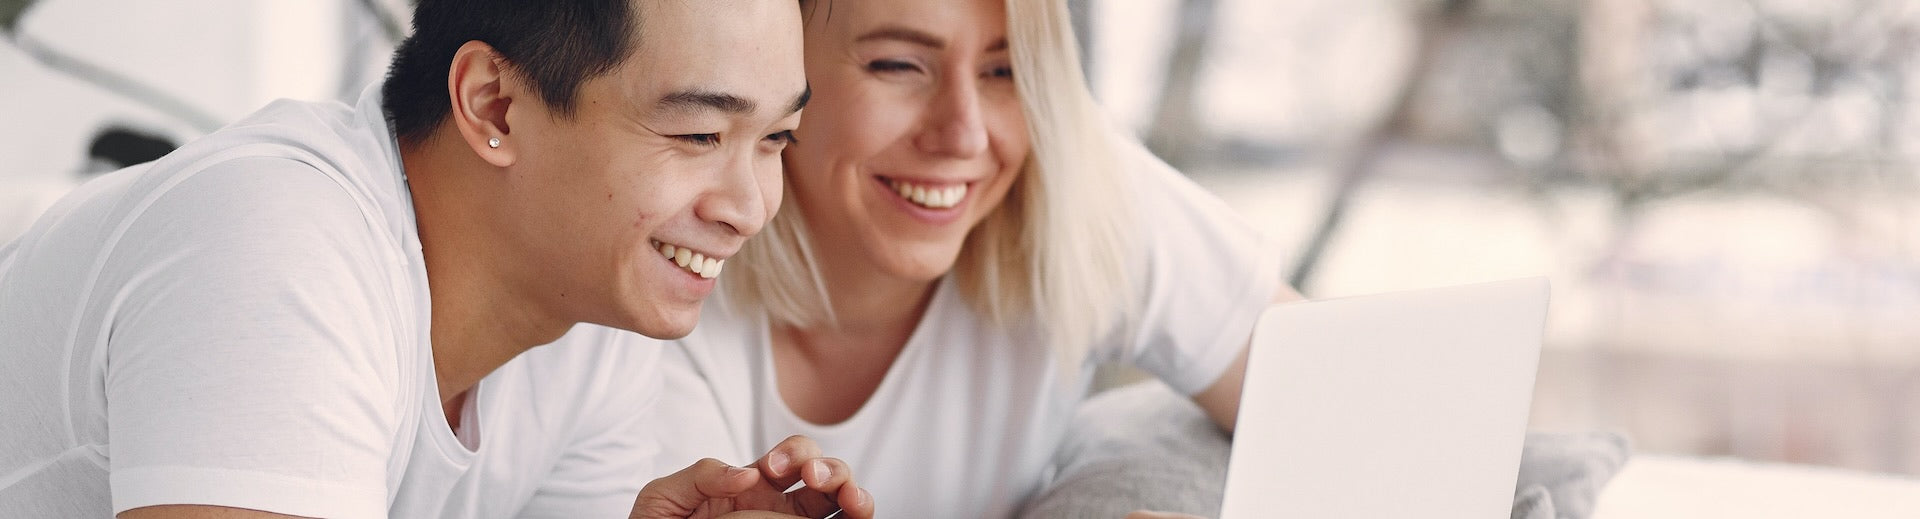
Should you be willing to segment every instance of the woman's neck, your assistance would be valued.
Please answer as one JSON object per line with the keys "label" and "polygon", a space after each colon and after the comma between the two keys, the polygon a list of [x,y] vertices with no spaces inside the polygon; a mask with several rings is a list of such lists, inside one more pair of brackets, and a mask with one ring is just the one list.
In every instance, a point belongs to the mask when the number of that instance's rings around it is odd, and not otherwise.
{"label": "woman's neck", "polygon": [[[939,281],[934,280],[910,280],[888,275],[885,270],[858,258],[856,254],[827,254],[818,256],[820,272],[833,313],[832,321],[809,327],[805,332],[816,334],[835,332],[854,335],[892,336],[898,333],[903,343],[905,337],[918,323]],[[852,250],[845,247],[835,247],[830,250]]]}
{"label": "woman's neck", "polygon": [[915,281],[888,276],[872,266],[848,260],[853,258],[820,256],[820,272],[836,319],[809,327],[775,326],[770,332],[780,395],[794,415],[816,424],[837,424],[850,418],[872,398],[930,306],[937,280]]}

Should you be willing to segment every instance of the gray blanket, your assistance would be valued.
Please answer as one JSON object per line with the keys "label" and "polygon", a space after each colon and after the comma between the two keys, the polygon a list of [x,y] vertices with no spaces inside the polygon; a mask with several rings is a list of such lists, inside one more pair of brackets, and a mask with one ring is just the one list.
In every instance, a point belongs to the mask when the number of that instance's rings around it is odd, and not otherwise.
{"label": "gray blanket", "polygon": [[[1216,517],[1219,513],[1229,451],[1229,439],[1190,401],[1155,380],[1098,394],[1080,407],[1075,417],[1074,429],[1055,460],[1056,476],[1050,486],[1028,503],[1022,518],[1090,518],[1119,519],[1132,510],[1147,509]],[[1630,451],[1625,438],[1612,432],[1561,434],[1529,433],[1525,441],[1512,514],[1512,519],[1583,519],[1590,516],[1598,493],[1625,462]]]}

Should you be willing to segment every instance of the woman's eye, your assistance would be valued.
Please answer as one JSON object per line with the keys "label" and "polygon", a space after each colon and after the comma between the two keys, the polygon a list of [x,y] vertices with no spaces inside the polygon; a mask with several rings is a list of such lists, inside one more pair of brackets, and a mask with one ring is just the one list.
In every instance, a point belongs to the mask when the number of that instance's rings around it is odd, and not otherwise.
{"label": "woman's eye", "polygon": [[909,62],[893,60],[877,60],[870,62],[867,66],[869,71],[882,73],[895,72],[903,72],[917,70],[917,66]]}
{"label": "woman's eye", "polygon": [[708,133],[710,134],[697,134],[675,135],[673,138],[686,142],[702,146],[714,146],[718,144],[719,140],[717,134]]}
{"label": "woman's eye", "polygon": [[1012,78],[1014,74],[1013,68],[1004,66],[1002,67],[994,67],[988,71],[988,76],[994,78]]}

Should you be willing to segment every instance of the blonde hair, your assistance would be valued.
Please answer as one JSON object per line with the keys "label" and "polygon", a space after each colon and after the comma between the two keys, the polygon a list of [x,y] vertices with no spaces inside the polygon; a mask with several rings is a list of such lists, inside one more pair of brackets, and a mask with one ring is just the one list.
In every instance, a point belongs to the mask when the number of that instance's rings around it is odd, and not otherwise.
{"label": "blonde hair", "polygon": [[[1117,159],[1122,150],[1086,86],[1067,8],[1062,0],[1007,0],[1008,37],[1016,84],[1031,140],[1031,151],[1021,174],[1004,201],[968,235],[951,274],[969,306],[995,326],[1006,328],[1028,325],[1044,331],[1066,371],[1075,371],[1090,344],[1128,318],[1134,294],[1126,271],[1130,240],[1126,223],[1127,192]],[[734,258],[722,287],[726,303],[742,311],[765,310],[773,323],[805,327],[835,322],[799,208],[786,203],[766,229]],[[795,200],[789,185],[786,200]]]}

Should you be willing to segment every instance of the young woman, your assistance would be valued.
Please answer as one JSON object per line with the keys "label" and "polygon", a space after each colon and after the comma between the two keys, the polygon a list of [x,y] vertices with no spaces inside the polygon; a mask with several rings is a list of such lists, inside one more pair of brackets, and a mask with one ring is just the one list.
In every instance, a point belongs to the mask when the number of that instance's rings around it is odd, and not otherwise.
{"label": "young woman", "polygon": [[880,508],[903,517],[1005,517],[1049,480],[1050,463],[1076,405],[1085,397],[1092,367],[1106,360],[1129,361],[1191,396],[1225,430],[1232,430],[1249,336],[1258,314],[1271,302],[1299,298],[1281,279],[1275,251],[1217,200],[1105,125],[1084,84],[1065,6],[1057,0],[904,0],[885,2],[803,1],[806,72],[814,97],[785,155],[787,203],[765,232],[730,262],[721,300],[709,304],[699,328],[669,351],[668,393],[660,402],[675,423],[668,466],[720,453],[739,461],[792,434],[805,434],[858,471]]}

